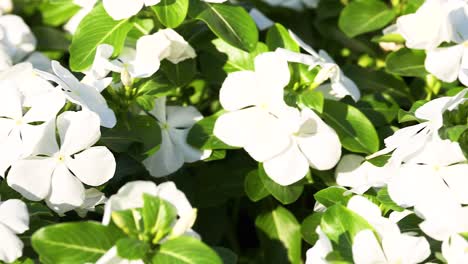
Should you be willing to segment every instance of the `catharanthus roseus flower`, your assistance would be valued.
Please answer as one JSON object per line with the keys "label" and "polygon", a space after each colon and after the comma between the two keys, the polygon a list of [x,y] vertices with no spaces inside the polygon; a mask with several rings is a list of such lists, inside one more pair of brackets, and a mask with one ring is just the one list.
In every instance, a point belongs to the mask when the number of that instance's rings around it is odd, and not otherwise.
{"label": "catharanthus roseus flower", "polygon": [[21,234],[29,229],[29,214],[25,203],[20,200],[12,199],[0,203],[0,236],[2,240],[0,244],[0,261],[8,263],[13,263],[17,259],[23,255],[23,242],[18,238],[17,234]]}
{"label": "catharanthus roseus flower", "polygon": [[[14,163],[7,176],[8,185],[30,200],[37,201],[45,199],[48,205],[57,212],[63,213],[82,206],[85,200],[85,191],[83,183],[90,186],[98,186],[103,184],[113,177],[116,166],[114,156],[105,146],[93,146],[100,138],[99,116],[89,111],[71,112],[67,111],[58,116],[56,122],[54,120],[47,123],[47,128],[35,151],[35,155],[20,160]],[[60,144],[56,138],[56,128],[59,134]]]}
{"label": "catharanthus roseus flower", "polygon": [[72,73],[62,66],[56,61],[52,61],[52,69],[54,74],[38,70],[37,72],[46,79],[55,82],[69,101],[82,107],[83,109],[91,111],[95,113],[99,116],[101,125],[110,128],[115,126],[116,122],[115,114],[112,109],[109,108],[105,99],[100,92],[110,84],[111,79],[100,87],[92,87],[89,85],[79,81]]}
{"label": "catharanthus roseus flower", "polygon": [[194,148],[187,143],[187,137],[190,130],[195,123],[204,117],[192,106],[187,107],[175,106],[166,106],[166,98],[162,97],[155,100],[155,108],[150,112],[157,120],[161,129],[161,133],[162,139],[160,148],[153,154],[144,160],[143,164],[153,177],[159,177],[166,176],[176,171],[182,167],[184,163],[191,163],[209,157],[212,152],[208,150],[202,151]]}

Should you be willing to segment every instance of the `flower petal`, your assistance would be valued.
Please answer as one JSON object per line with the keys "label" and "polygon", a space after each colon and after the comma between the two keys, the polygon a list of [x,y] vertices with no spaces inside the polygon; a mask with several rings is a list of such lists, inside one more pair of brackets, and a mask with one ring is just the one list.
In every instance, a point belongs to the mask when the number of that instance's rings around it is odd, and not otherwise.
{"label": "flower petal", "polygon": [[116,3],[115,0],[103,0],[103,4],[106,11],[114,20],[119,20],[129,18],[134,15],[135,15],[143,8],[144,4],[143,0],[120,0]]}
{"label": "flower petal", "polygon": [[2,239],[2,244],[0,248],[0,261],[3,261],[7,263],[12,263],[17,259],[22,256],[23,247],[23,243],[9,228],[0,223],[0,236]]}
{"label": "flower petal", "polygon": [[162,140],[160,149],[155,153],[143,161],[143,164],[153,177],[161,177],[166,176],[176,171],[182,167],[184,163],[184,156],[182,152],[178,146],[174,143],[169,134],[168,130],[161,130]]}
{"label": "flower petal", "polygon": [[262,95],[259,95],[258,92],[259,86],[257,82],[257,77],[255,72],[249,71],[237,71],[229,74],[223,83],[219,93],[220,101],[221,104],[225,110],[232,111],[244,108],[248,106],[254,105],[258,102],[257,98]]}
{"label": "flower petal", "polygon": [[356,234],[353,241],[352,250],[354,263],[364,264],[387,263],[386,258],[374,234],[371,230],[364,230]]}
{"label": "flower petal", "polygon": [[101,185],[105,183],[113,177],[116,169],[116,164],[115,159],[112,153],[106,147],[102,146],[96,146],[85,150],[78,154],[74,155],[74,158],[67,158],[66,163],[68,167],[79,180],[87,185],[93,186],[97,186]]}
{"label": "flower petal", "polygon": [[290,185],[304,178],[309,171],[309,164],[307,160],[298,147],[297,144],[293,143],[288,148],[278,155],[270,159],[266,160],[263,164],[266,173],[272,180],[281,185],[285,186]]}
{"label": "flower petal", "polygon": [[395,235],[387,235],[383,237],[382,242],[382,246],[386,255],[388,263],[396,263],[400,262],[413,263],[420,263],[424,261],[431,253],[430,247],[428,241],[423,237],[414,237],[409,235],[403,234],[397,234]]}
{"label": "flower petal", "polygon": [[54,160],[50,158],[37,158],[35,159],[26,159],[16,162],[11,168],[8,174],[7,181],[9,186],[21,194],[29,200],[35,201],[39,201],[45,198],[50,193],[51,178],[56,165]]}
{"label": "flower petal", "polygon": [[191,106],[186,107],[176,106],[167,106],[167,122],[171,127],[176,128],[190,128],[197,122],[203,118],[201,114],[195,107]]}
{"label": "flower petal", "polygon": [[23,233],[29,229],[29,217],[28,210],[25,203],[23,201],[16,199],[11,199],[4,202],[0,203],[0,223],[5,225],[17,234]]}
{"label": "flower petal", "polygon": [[190,130],[188,129],[181,130],[179,129],[170,129],[170,136],[172,140],[179,150],[183,153],[184,159],[185,162],[190,163],[198,161],[204,159],[207,154],[203,151],[195,148],[188,144],[187,141],[187,137]]}
{"label": "flower petal", "polygon": [[91,111],[83,111],[75,112],[67,111],[58,116],[57,121],[57,125],[61,141],[61,145],[60,150],[63,155],[71,155],[88,148],[95,144],[99,139],[101,134],[100,132],[99,117]]}
{"label": "flower petal", "polygon": [[[467,175],[468,169],[468,164],[457,164],[440,169],[440,174],[443,179],[450,189],[458,199],[459,203],[464,204],[468,204],[468,193],[466,190],[466,186],[468,186],[468,179]],[[444,151],[439,153],[445,153]]]}
{"label": "flower petal", "polygon": [[53,173],[52,177],[51,186],[51,190],[50,194],[47,198],[46,201],[50,208],[59,213],[63,213],[81,206],[83,204],[85,197],[85,190],[83,185],[69,170],[64,164],[59,164],[56,168]]}
{"label": "flower petal", "polygon": [[441,80],[447,82],[452,82],[456,80],[458,76],[460,69],[461,62],[463,54],[463,45],[457,45],[452,47],[442,48],[438,48],[427,52],[427,56],[425,62],[425,66],[427,70]]}
{"label": "flower petal", "polygon": [[22,100],[20,92],[14,83],[10,81],[2,80],[0,83],[1,90],[0,103],[0,117],[7,117],[13,119],[19,119],[23,117],[22,106]]}

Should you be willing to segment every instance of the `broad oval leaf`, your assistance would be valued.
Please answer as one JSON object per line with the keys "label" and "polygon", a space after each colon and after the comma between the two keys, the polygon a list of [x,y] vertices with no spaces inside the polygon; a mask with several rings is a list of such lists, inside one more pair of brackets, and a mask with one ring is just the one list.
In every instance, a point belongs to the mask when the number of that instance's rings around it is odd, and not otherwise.
{"label": "broad oval leaf", "polygon": [[90,67],[93,63],[97,47],[102,44],[111,44],[114,48],[114,55],[119,54],[124,44],[126,36],[133,26],[127,19],[116,21],[108,15],[102,4],[95,7],[81,22],[73,38],[70,48],[70,66],[73,71],[83,71]]}
{"label": "broad oval leaf", "polygon": [[417,50],[413,50],[404,48],[397,51],[389,54],[386,59],[386,70],[390,73],[403,76],[411,76],[424,78],[428,74],[425,68],[425,60],[426,56],[424,51]]}
{"label": "broad oval leaf", "polygon": [[214,34],[228,43],[246,51],[253,51],[257,47],[258,37],[258,31],[254,21],[244,8],[227,4],[213,4],[198,0],[192,0],[190,3],[189,15],[198,20],[204,21]]}
{"label": "broad oval leaf", "polygon": [[268,31],[266,37],[266,43],[270,51],[274,51],[278,48],[284,48],[295,52],[299,52],[300,48],[296,41],[292,38],[288,31],[285,27],[278,23],[275,23]]}
{"label": "broad oval leaf", "polygon": [[77,223],[66,223],[49,226],[40,229],[32,235],[32,246],[39,255],[41,263],[49,264],[77,264],[90,262],[91,263],[95,262],[112,247],[113,247],[118,240],[124,237],[124,234],[114,227],[110,226],[105,226],[97,222],[81,222]]}
{"label": "broad oval leaf", "polygon": [[206,264],[221,264],[223,263],[221,259],[216,252],[199,240],[192,237],[182,236],[175,239],[172,239],[162,244],[156,252],[152,259],[152,263],[157,264],[197,264],[201,263]]}
{"label": "broad oval leaf", "polygon": [[161,0],[159,3],[151,7],[155,13],[161,23],[165,26],[170,28],[174,28],[180,25],[184,21],[188,11],[189,4],[189,0]]}
{"label": "broad oval leaf", "polygon": [[337,133],[344,148],[353,152],[371,154],[379,150],[379,140],[378,135],[373,125],[365,115],[356,108],[341,102],[329,100],[325,100],[324,110],[322,115],[326,123],[332,127]]}

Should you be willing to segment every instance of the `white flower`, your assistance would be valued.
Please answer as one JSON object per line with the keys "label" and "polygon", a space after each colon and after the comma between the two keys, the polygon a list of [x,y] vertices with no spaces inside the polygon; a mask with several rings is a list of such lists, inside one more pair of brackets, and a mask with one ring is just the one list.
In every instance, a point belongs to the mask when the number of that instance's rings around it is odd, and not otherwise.
{"label": "white flower", "polygon": [[215,123],[214,134],[221,140],[229,145],[244,148],[255,161],[262,162],[272,158],[285,150],[291,143],[290,133],[278,118],[287,106],[283,98],[285,86],[289,83],[290,75],[287,62],[275,53],[269,52],[257,56],[255,60],[255,71],[242,71],[229,73],[220,90],[220,103],[227,112],[219,117]]}
{"label": "white flower", "polygon": [[98,0],[74,0],[73,3],[82,8],[64,25],[64,29],[71,34],[74,34],[80,23],[86,15],[90,13],[94,7],[97,1]]}
{"label": "white flower", "polygon": [[25,23],[21,17],[14,15],[5,15],[0,17],[0,45],[4,48],[6,52],[11,58],[14,63],[20,61],[24,58],[30,53],[35,50],[36,44],[36,40],[29,27]]}
{"label": "white flower", "polygon": [[443,113],[446,111],[451,111],[455,109],[466,101],[465,94],[468,93],[468,89],[465,89],[452,97],[442,97],[431,101],[425,104],[416,110],[415,115],[418,119],[425,121],[423,123],[403,128],[397,131],[391,136],[384,140],[385,148],[369,156],[368,159],[389,153],[393,151],[392,156],[389,160],[389,163],[399,164],[404,161],[423,148],[425,143],[431,138],[435,137],[438,138],[437,131],[443,126]]}
{"label": "white flower", "polygon": [[14,162],[21,157],[27,156],[32,153],[43,132],[45,125],[35,125],[32,123],[41,122],[45,122],[55,118],[56,115],[63,106],[65,102],[64,98],[58,94],[50,93],[45,95],[45,97],[37,98],[31,102],[27,111],[25,110],[24,97],[14,83],[9,81],[0,81],[0,116],[2,116],[0,119],[0,176],[4,177],[5,170]]}
{"label": "white flower", "polygon": [[410,48],[431,50],[439,46],[441,43],[446,42],[455,41],[458,37],[454,33],[452,28],[453,22],[450,17],[450,13],[461,6],[465,5],[464,1],[460,0],[449,1],[445,0],[428,0],[418,9],[416,13],[405,15],[398,18],[397,23],[397,32],[401,34],[406,40],[406,46]]}
{"label": "white flower", "polygon": [[448,264],[455,264],[468,263],[468,241],[462,236],[458,234],[454,234],[444,241],[442,245],[442,254]]}
{"label": "white flower", "polygon": [[[122,82],[128,86],[134,78],[146,78],[151,76],[160,69],[160,61],[167,59],[175,64],[187,59],[196,57],[196,53],[189,43],[184,40],[177,32],[171,29],[163,29],[151,35],[143,36],[137,40],[136,49],[125,47],[117,59],[110,61],[112,55],[114,50],[112,46],[105,44],[98,46],[94,62],[90,70],[86,71],[87,76],[97,79],[101,79],[107,76],[110,71],[121,73]],[[127,77],[131,77],[130,81]]]}
{"label": "white flower", "polygon": [[185,232],[190,231],[196,217],[196,209],[193,209],[190,203],[183,192],[177,189],[176,185],[172,182],[165,182],[157,186],[155,183],[148,181],[136,181],[127,183],[119,189],[118,194],[112,195],[106,203],[102,223],[107,226],[111,221],[112,212],[144,207],[143,206],[143,194],[147,194],[159,197],[167,201],[175,207],[179,218],[176,223],[176,227],[180,223],[190,222],[192,224],[186,227]]}
{"label": "white flower", "polygon": [[[47,128],[36,149],[36,155],[20,160],[13,164],[7,176],[8,185],[30,200],[37,201],[45,199],[48,205],[55,211],[62,213],[82,206],[85,200],[85,191],[83,183],[90,186],[98,186],[103,184],[113,177],[116,166],[114,156],[105,146],[93,146],[100,138],[99,116],[86,110],[79,112],[65,112],[58,116],[55,125],[55,120],[47,123]],[[60,148],[56,139],[56,127],[60,138]]]}
{"label": "white flower", "polygon": [[369,189],[373,187],[380,188],[385,186],[392,175],[392,168],[387,165],[383,167],[378,167],[367,161],[361,156],[353,154],[349,154],[342,157],[336,168],[335,173],[336,181],[338,185],[346,187],[351,187],[351,192],[359,194],[363,194]]}
{"label": "white flower", "polygon": [[321,229],[319,225],[316,229],[316,232],[319,236],[319,238],[312,248],[308,249],[306,253],[306,264],[326,264],[329,262],[327,261],[326,260],[326,256],[333,251],[332,245],[331,242],[326,235]]}
{"label": "white flower", "polygon": [[86,217],[87,213],[90,212],[94,212],[96,206],[106,203],[107,199],[103,193],[98,190],[94,188],[90,188],[85,191],[85,198],[83,204],[79,207],[75,209],[75,210],[79,216],[83,218]]}
{"label": "white flower", "polygon": [[[310,70],[320,65],[321,68],[314,81],[315,85],[320,85],[317,90],[322,91],[327,98],[338,100],[343,98],[348,95],[351,96],[354,101],[358,101],[360,98],[360,91],[354,82],[344,75],[340,68],[328,54],[325,50],[321,50],[317,53],[313,48],[308,45],[298,37],[291,31],[289,31],[291,36],[309,55],[302,54],[279,48],[277,51],[278,52],[289,61],[308,65]],[[331,80],[329,84],[323,84],[327,79]]]}
{"label": "white flower", "polygon": [[414,207],[415,212],[426,220],[420,226],[423,231],[435,239],[439,240],[443,240],[448,236],[458,231],[463,230],[467,231],[466,216],[468,216],[461,206],[463,204],[468,204],[468,196],[465,188],[468,184],[466,173],[468,170],[468,165],[458,143],[447,140],[435,139],[430,139],[421,150],[406,161],[392,178],[388,184],[388,192],[393,201],[403,207]]}
{"label": "white flower", "polygon": [[[87,84],[81,82],[65,68],[56,61],[52,61],[52,68],[55,74],[50,74],[50,73],[37,70],[38,73],[45,78],[58,84],[63,93],[69,101],[78,105],[85,109],[96,113],[100,118],[100,122],[102,126],[110,128],[114,127],[116,123],[116,117],[114,112],[109,108],[105,99],[101,94],[103,87],[92,87]],[[110,84],[107,83],[103,85],[104,87]]]}
{"label": "white flower", "polygon": [[380,244],[374,233],[370,230],[362,230],[354,238],[352,248],[354,264],[372,264],[376,263],[389,264],[414,264],[423,262],[431,253],[427,240],[423,237],[416,237],[404,234],[396,233],[387,234],[380,238],[381,242]]}
{"label": "white flower", "polygon": [[21,234],[29,229],[29,214],[25,203],[19,200],[11,199],[0,203],[0,235],[1,239],[0,248],[0,261],[11,263],[22,256],[23,247],[23,243],[17,236],[17,234]]}
{"label": "white flower", "polygon": [[289,135],[291,144],[282,152],[270,159],[264,161],[263,165],[267,175],[277,183],[281,185],[289,185],[298,181],[304,177],[309,170],[309,166],[315,169],[322,170],[327,170],[333,168],[339,160],[341,155],[341,143],[335,131],[321,120],[319,116],[309,109],[304,109],[300,112],[294,108],[290,108],[289,114],[285,114],[282,118],[289,131]]}
{"label": "white flower", "polygon": [[203,117],[195,107],[166,106],[166,98],[162,97],[155,100],[155,108],[150,113],[156,118],[161,129],[162,142],[158,151],[144,160],[143,164],[153,177],[159,177],[166,176],[176,171],[182,167],[184,163],[191,163],[208,157],[212,154],[210,150],[201,151],[191,146],[186,142],[188,134],[191,128],[197,121],[202,119]]}

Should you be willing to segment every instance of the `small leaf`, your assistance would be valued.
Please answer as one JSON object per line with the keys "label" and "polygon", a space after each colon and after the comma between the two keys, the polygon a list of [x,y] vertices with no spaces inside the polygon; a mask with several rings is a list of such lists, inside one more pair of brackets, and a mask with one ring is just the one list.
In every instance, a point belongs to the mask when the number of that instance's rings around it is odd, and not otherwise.
{"label": "small leaf", "polygon": [[264,169],[262,164],[259,164],[258,170],[258,174],[265,188],[279,201],[283,204],[290,204],[296,201],[301,195],[303,191],[304,186],[299,183],[288,186],[283,186],[278,184],[269,178]]}
{"label": "small leaf", "polygon": [[184,21],[188,11],[189,4],[189,0],[162,0],[157,4],[152,6],[151,8],[155,13],[161,23],[165,26],[170,28],[174,28],[180,25]]}
{"label": "small leaf", "polygon": [[253,170],[255,171],[252,171],[248,174],[247,175],[245,179],[244,184],[245,191],[250,200],[256,202],[266,197],[270,194],[268,190],[265,187],[263,183],[258,174],[258,170]]}
{"label": "small leaf", "polygon": [[351,195],[345,195],[346,189],[341,187],[332,186],[321,190],[315,194],[314,195],[315,200],[320,203],[326,207],[330,207],[336,204],[346,205],[348,201],[351,197]]}
{"label": "small leaf", "polygon": [[319,212],[314,212],[314,213],[305,218],[301,225],[301,233],[304,240],[311,245],[314,245],[318,239],[319,238],[317,232],[316,234],[316,229],[320,224],[323,213]]}
{"label": "small leaf", "polygon": [[142,209],[142,216],[144,224],[145,233],[151,237],[154,237],[153,242],[156,243],[166,236],[172,229],[172,225],[176,219],[177,215],[177,210],[173,205],[158,197],[152,196],[153,195],[144,194],[143,197],[144,205]]}

